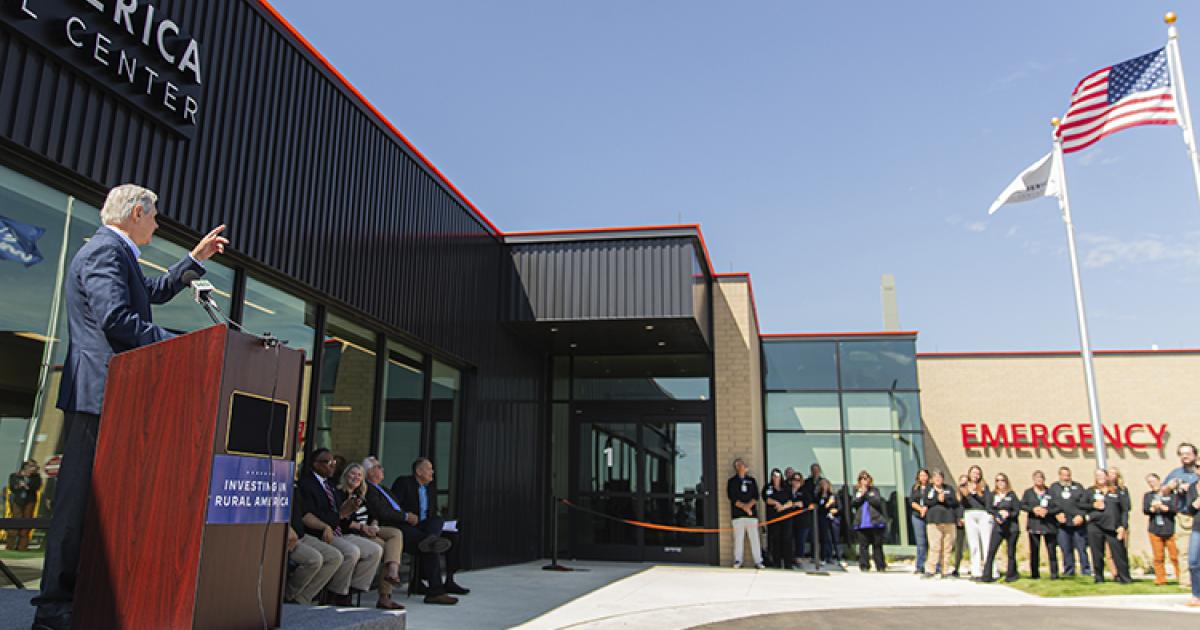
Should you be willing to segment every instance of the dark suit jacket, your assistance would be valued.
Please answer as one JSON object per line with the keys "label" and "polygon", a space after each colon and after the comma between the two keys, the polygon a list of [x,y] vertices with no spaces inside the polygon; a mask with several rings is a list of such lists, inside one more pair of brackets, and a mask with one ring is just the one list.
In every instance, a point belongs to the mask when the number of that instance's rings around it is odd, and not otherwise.
{"label": "dark suit jacket", "polygon": [[119,235],[107,227],[101,227],[72,259],[64,284],[69,334],[69,341],[57,406],[64,411],[100,414],[109,362],[114,354],[173,337],[170,332],[152,323],[150,305],[166,303],[183,289],[182,274],[189,269],[203,275],[204,268],[188,256],[173,265],[165,275],[149,280],[142,273],[132,251]]}
{"label": "dark suit jacket", "polygon": [[[310,470],[304,470],[300,475],[296,486],[297,504],[293,506],[293,510],[299,510],[301,517],[306,513],[310,513],[332,528],[339,528],[341,520],[338,509],[331,505],[328,497],[314,473]],[[305,526],[307,533],[320,537],[322,531],[313,529]],[[338,501],[336,490],[330,489],[334,494],[334,500]]]}
{"label": "dark suit jacket", "polygon": [[[393,482],[392,493],[405,512],[411,512],[420,516],[418,484],[414,476],[400,476]],[[431,481],[426,487],[428,501],[426,519],[438,516],[437,505],[438,501],[435,481]]]}
{"label": "dark suit jacket", "polygon": [[[383,493],[392,491],[382,487],[378,488],[367,482],[366,507],[371,518],[377,520],[381,526],[399,527],[405,523],[405,511],[394,509]],[[399,504],[399,500],[393,495],[392,497]]]}

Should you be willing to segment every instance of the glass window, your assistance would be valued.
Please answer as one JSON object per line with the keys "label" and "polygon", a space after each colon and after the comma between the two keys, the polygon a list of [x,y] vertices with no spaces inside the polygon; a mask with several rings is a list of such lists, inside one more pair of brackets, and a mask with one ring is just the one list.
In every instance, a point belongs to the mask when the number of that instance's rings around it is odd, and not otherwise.
{"label": "glass window", "polygon": [[452,493],[456,463],[455,433],[461,405],[461,375],[459,370],[434,360],[432,371],[432,418],[434,425],[434,440],[433,457],[435,468],[438,472],[439,506],[446,511],[453,507]]}
{"label": "glass window", "polygon": [[[212,326],[213,321],[200,305],[195,302],[190,289],[182,291],[167,303],[152,306],[152,313],[155,323],[173,332],[184,333]],[[187,256],[190,249],[156,237],[150,244],[140,248],[139,262],[143,273],[149,278],[166,273],[168,268]],[[203,262],[205,270],[203,278],[214,285],[212,296],[221,311],[227,316],[231,313],[231,294],[234,283],[235,270],[213,259]]]}
{"label": "glass window", "polygon": [[835,342],[791,341],[784,342],[770,341],[762,344],[766,365],[766,389],[837,389],[836,346]]}
{"label": "glass window", "polygon": [[316,418],[314,446],[328,448],[348,461],[360,461],[368,454],[375,415],[374,406],[376,363],[376,334],[342,316],[330,313],[327,319],[321,367],[320,404]]}
{"label": "glass window", "polygon": [[708,400],[710,395],[710,358],[706,355],[655,355],[651,356],[583,356],[575,358],[573,387],[576,400]]}
{"label": "glass window", "polygon": [[917,389],[917,377],[915,351],[915,342],[911,340],[901,341],[845,341],[840,343],[840,361],[843,389],[904,389],[913,390]]}
{"label": "glass window", "polygon": [[767,469],[776,468],[784,469],[790,466],[808,476],[811,464],[816,463],[821,466],[823,475],[837,488],[844,484],[841,434],[812,434],[789,432],[769,432],[766,437]]}
{"label": "glass window", "polygon": [[635,492],[637,488],[637,456],[638,450],[637,423],[602,423],[584,422],[579,425],[578,489],[582,492],[628,494]]}
{"label": "glass window", "polygon": [[412,462],[422,455],[421,446],[424,411],[424,390],[425,374],[421,354],[393,341],[389,341],[385,378],[381,448],[379,458],[390,478],[385,481],[389,484],[397,477],[411,474]]}
{"label": "glass window", "polygon": [[847,430],[882,430],[886,431],[905,430],[921,430],[918,393],[909,392],[887,393],[879,392],[870,393],[843,393],[842,400]]}
{"label": "glass window", "polygon": [[570,392],[570,357],[566,356],[555,356],[552,361],[553,371],[552,396],[554,400],[568,400]]}
{"label": "glass window", "polygon": [[815,431],[826,430],[836,431],[841,429],[841,420],[837,393],[792,393],[770,392],[767,397],[766,423],[769,430],[787,429]]}
{"label": "glass window", "polygon": [[242,324],[247,331],[257,334],[270,333],[292,348],[304,350],[309,361],[312,357],[315,337],[316,306],[256,278],[248,275],[246,285]]}
{"label": "glass window", "polygon": [[[308,425],[308,406],[314,343],[316,335],[315,326],[316,306],[249,275],[246,282],[243,318],[242,324],[248,332],[260,334],[271,333],[288,346],[305,352],[305,364],[299,408],[297,440],[303,446]],[[302,446],[297,453],[298,460],[303,456]]]}
{"label": "glass window", "polygon": [[702,483],[703,473],[702,440],[702,425],[697,422],[646,423],[642,428],[643,451],[646,461],[646,483],[648,492],[655,494],[681,494],[695,492]]}
{"label": "glass window", "polygon": [[861,469],[871,473],[876,485],[888,502],[890,524],[887,542],[891,544],[912,544],[910,527],[907,521],[903,498],[923,461],[923,442],[921,433],[893,433],[889,434],[846,434],[845,438],[850,470],[855,477]]}

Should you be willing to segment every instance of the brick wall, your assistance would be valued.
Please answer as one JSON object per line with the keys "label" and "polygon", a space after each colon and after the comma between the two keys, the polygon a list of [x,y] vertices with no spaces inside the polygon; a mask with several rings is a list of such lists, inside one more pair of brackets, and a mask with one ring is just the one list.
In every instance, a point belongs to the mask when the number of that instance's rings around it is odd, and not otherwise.
{"label": "brick wall", "polygon": [[[714,287],[713,319],[715,355],[715,395],[717,475],[715,493],[720,527],[729,527],[731,520],[730,506],[725,494],[725,480],[733,474],[732,461],[739,457],[745,459],[754,477],[763,484],[764,453],[760,345],[747,279],[741,277],[719,278]],[[724,566],[732,563],[733,536],[728,532],[720,534],[720,561]],[[761,520],[764,514],[760,504],[759,515]],[[751,562],[747,549],[746,563]]]}
{"label": "brick wall", "polygon": [[[976,463],[982,467],[989,483],[997,472],[1006,472],[1020,493],[1031,485],[1031,473],[1040,468],[1053,483],[1058,466],[1070,466],[1075,480],[1086,486],[1091,484],[1095,465],[1093,450],[1046,448],[963,448],[962,424],[1037,423],[1053,427],[1061,423],[1086,424],[1090,422],[1081,361],[1078,356],[988,356],[942,357],[918,357],[918,366],[927,461],[931,468],[941,468],[957,476]],[[1102,355],[1094,358],[1102,422],[1107,426],[1140,423],[1168,426],[1163,449],[1107,448],[1108,464],[1119,467],[1131,492],[1135,510],[1131,516],[1130,555],[1148,559],[1147,518],[1141,512],[1141,499],[1147,488],[1144,476],[1151,471],[1163,476],[1179,464],[1174,451],[1180,441],[1200,441],[1200,424],[1196,420],[1195,386],[1200,380],[1200,354],[1163,353],[1159,354]],[[1143,429],[1134,434],[1139,441],[1154,442]],[[1018,555],[1026,556],[1027,539],[1021,536]]]}

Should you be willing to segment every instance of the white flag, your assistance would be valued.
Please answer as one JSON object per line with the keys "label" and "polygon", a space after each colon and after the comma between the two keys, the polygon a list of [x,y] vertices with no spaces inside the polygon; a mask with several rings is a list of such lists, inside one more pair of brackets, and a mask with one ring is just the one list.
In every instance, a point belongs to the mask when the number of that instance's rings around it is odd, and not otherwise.
{"label": "white flag", "polygon": [[1052,151],[1027,168],[1009,184],[990,207],[988,213],[992,214],[1003,205],[1023,202],[1042,197],[1051,196],[1058,196],[1059,190],[1056,160]]}

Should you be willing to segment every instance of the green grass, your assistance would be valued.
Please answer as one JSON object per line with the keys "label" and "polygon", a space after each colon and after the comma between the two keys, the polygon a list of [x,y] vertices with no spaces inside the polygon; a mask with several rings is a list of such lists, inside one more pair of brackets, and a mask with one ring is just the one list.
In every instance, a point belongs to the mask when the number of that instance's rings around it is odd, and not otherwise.
{"label": "green grass", "polygon": [[42,550],[21,551],[2,549],[0,549],[0,559],[21,559],[37,557],[44,555],[44,551]]}
{"label": "green grass", "polygon": [[1152,579],[1137,579],[1131,584],[1120,584],[1111,579],[1102,584],[1096,584],[1093,577],[1084,577],[1076,576],[1050,580],[1044,577],[1039,580],[1025,578],[1005,585],[1024,592],[1043,597],[1069,597],[1154,594],[1180,594],[1191,592],[1179,586],[1177,582],[1172,581],[1163,586],[1155,586]]}

